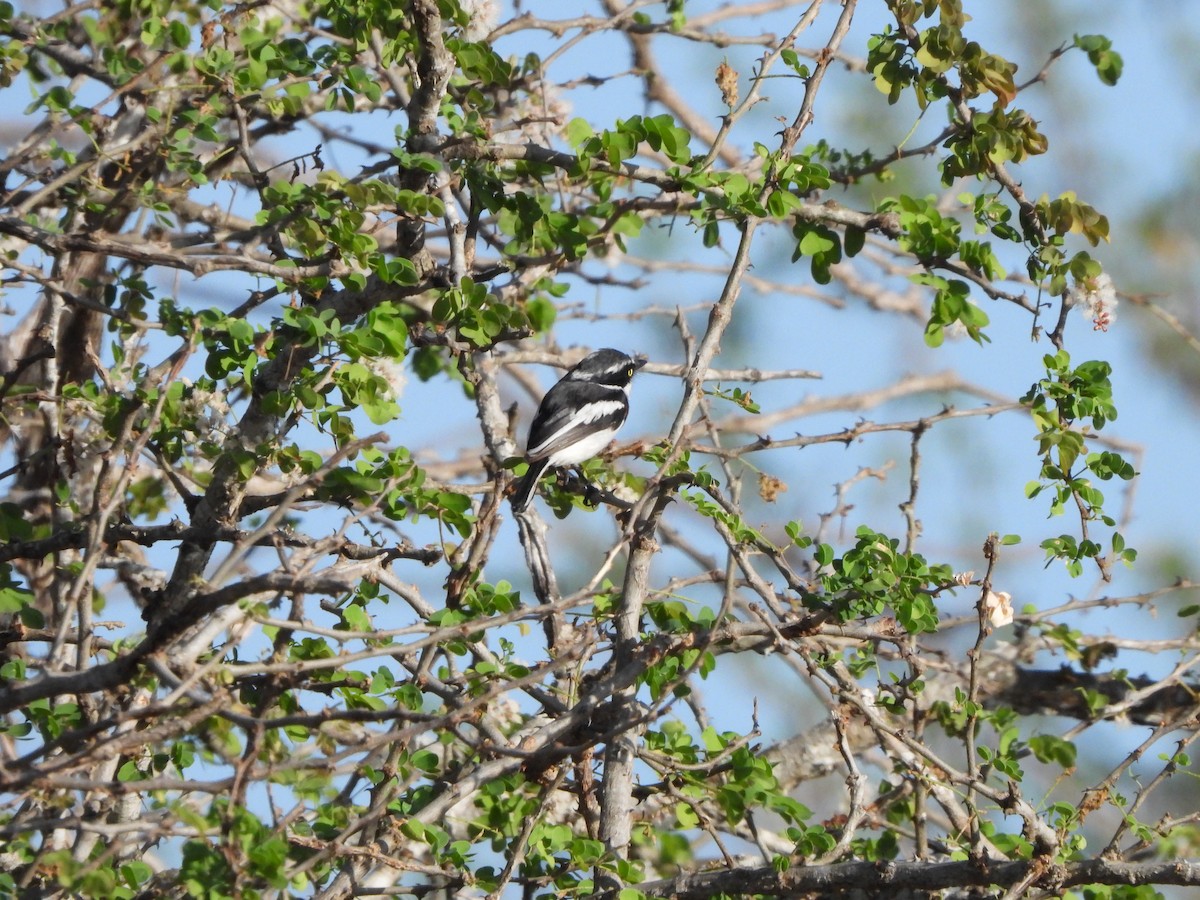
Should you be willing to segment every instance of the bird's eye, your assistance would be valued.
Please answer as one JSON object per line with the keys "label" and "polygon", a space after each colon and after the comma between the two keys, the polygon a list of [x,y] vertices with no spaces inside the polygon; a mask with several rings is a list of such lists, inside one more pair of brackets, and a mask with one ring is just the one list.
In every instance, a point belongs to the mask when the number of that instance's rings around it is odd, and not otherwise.
{"label": "bird's eye", "polygon": [[627,367],[626,374],[627,372],[627,377],[631,378],[634,376],[635,370],[632,366]]}

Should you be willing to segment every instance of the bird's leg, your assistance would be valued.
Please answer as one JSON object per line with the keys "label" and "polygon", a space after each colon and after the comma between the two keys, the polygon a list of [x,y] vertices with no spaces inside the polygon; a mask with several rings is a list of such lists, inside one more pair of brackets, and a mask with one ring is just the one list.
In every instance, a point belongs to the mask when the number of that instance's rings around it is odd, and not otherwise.
{"label": "bird's leg", "polygon": [[581,470],[579,476],[583,486],[582,491],[583,498],[585,503],[593,508],[597,507],[604,501],[605,495],[598,487],[583,477]]}
{"label": "bird's leg", "polygon": [[581,496],[586,504],[594,508],[604,501],[604,493],[587,479],[579,465],[568,469],[559,470],[560,485],[562,489]]}

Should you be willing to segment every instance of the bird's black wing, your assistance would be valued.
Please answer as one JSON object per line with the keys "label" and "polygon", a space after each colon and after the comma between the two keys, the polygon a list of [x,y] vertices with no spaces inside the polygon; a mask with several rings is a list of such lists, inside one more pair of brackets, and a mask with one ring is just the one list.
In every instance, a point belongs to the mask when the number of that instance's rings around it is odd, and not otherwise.
{"label": "bird's black wing", "polygon": [[609,385],[579,381],[560,381],[553,386],[543,399],[532,424],[528,441],[527,457],[531,460],[546,458],[575,442],[582,437],[600,430],[619,427],[628,415],[628,403],[623,390]]}

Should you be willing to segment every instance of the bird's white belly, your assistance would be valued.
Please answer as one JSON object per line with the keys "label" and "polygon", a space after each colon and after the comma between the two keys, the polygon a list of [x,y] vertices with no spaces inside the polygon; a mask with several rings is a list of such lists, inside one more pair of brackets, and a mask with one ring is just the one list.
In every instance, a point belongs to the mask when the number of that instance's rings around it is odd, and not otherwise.
{"label": "bird's white belly", "polygon": [[590,435],[550,456],[548,462],[551,467],[576,465],[597,455],[611,442],[616,433],[616,429],[607,429]]}

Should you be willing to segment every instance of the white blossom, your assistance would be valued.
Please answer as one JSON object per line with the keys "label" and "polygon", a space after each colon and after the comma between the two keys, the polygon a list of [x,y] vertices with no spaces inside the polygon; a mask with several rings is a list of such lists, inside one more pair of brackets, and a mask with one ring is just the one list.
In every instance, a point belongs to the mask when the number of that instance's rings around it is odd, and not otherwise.
{"label": "white blossom", "polygon": [[1076,282],[1074,286],[1068,291],[1067,300],[1070,305],[1081,307],[1092,320],[1096,330],[1105,331],[1115,322],[1118,300],[1112,279],[1106,272],[1096,276],[1085,278]]}
{"label": "white blossom", "polygon": [[222,443],[230,430],[227,421],[230,409],[225,393],[219,390],[209,390],[193,387],[189,379],[182,379],[185,386],[184,397],[180,405],[181,417],[195,424],[187,430],[204,440]]}
{"label": "white blossom", "polygon": [[556,790],[546,799],[543,809],[544,821],[550,824],[575,824],[579,817],[579,799],[574,794],[560,790]]}
{"label": "white blossom", "polygon": [[969,332],[965,324],[960,320],[956,319],[944,327],[943,332],[944,337],[949,340],[958,340],[969,337]]}
{"label": "white blossom", "polygon": [[489,712],[500,729],[506,733],[513,730],[523,722],[524,717],[517,701],[510,694],[504,694],[494,699],[489,705]]}
{"label": "white blossom", "polygon": [[1014,613],[1011,601],[1011,595],[1006,592],[995,592],[988,590],[982,600],[984,612],[990,621],[993,627],[1001,627],[1011,624],[1014,618]]}
{"label": "white blossom", "polygon": [[407,376],[402,365],[390,357],[376,357],[361,360],[367,369],[387,383],[386,399],[395,400],[399,399],[407,382]]}
{"label": "white blossom", "polygon": [[500,14],[500,8],[498,0],[464,0],[462,5],[464,10],[470,17],[470,21],[465,31],[465,37],[470,41],[481,41],[498,25]]}

